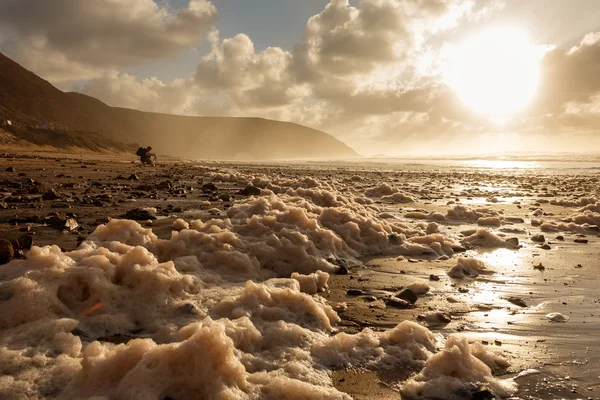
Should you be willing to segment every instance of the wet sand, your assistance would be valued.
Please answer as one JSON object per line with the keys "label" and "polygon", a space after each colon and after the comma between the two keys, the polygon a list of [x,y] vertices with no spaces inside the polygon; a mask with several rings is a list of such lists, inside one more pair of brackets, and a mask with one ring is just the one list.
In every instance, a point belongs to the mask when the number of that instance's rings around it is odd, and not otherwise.
{"label": "wet sand", "polygon": [[[559,226],[593,200],[574,205],[582,199],[599,197],[597,173],[590,171],[562,173],[558,171],[500,170],[427,168],[386,165],[332,164],[268,164],[186,163],[171,159],[156,167],[142,167],[131,158],[115,157],[87,160],[51,155],[46,158],[0,158],[0,180],[7,209],[0,209],[0,235],[10,240],[32,230],[36,246],[57,244],[65,251],[73,250],[108,217],[117,219],[133,208],[156,207],[158,219],[150,223],[140,221],[162,239],[170,238],[175,219],[208,221],[214,218],[224,218],[229,208],[249,198],[238,193],[247,183],[244,179],[224,181],[214,175],[234,170],[241,175],[293,180],[308,176],[327,182],[344,193],[360,194],[385,182],[415,197],[415,202],[399,203],[384,195],[372,197],[381,219],[408,225],[435,223],[440,234],[465,245],[457,255],[442,257],[438,254],[361,254],[360,263],[350,263],[348,275],[331,274],[327,290],[320,293],[338,313],[342,320],[334,327],[334,332],[358,333],[365,328],[383,332],[406,320],[424,322],[431,331],[444,337],[457,333],[506,355],[511,365],[498,375],[503,379],[514,378],[519,385],[518,398],[529,399],[564,398],[600,398],[600,321],[597,268],[600,264],[600,238],[597,228],[577,224],[542,232],[538,219]],[[400,387],[420,368],[356,368],[332,368],[331,385],[357,399],[398,399]],[[388,297],[416,281],[429,286],[429,292],[419,295],[415,305],[403,310],[386,304]],[[473,278],[453,279],[446,273],[456,265],[458,256],[480,259],[491,271]],[[505,238],[518,238],[518,248],[464,244],[464,239],[481,227]],[[485,208],[486,219],[494,213],[501,219],[499,224],[479,226],[476,218],[439,218],[458,204],[471,208]],[[79,226],[69,232],[44,225],[44,219],[53,211],[65,217],[72,212]],[[433,312],[444,312],[451,318],[450,322],[426,324],[421,317]],[[42,200],[40,195],[51,187],[62,194],[59,199]],[[565,322],[552,322],[545,316],[550,313],[560,313],[570,318]],[[42,193],[29,193],[38,182],[44,186]],[[219,188],[214,191],[202,190],[206,183],[213,183]],[[548,204],[565,199],[574,203],[567,206]],[[544,234],[544,242],[533,241],[532,236]],[[515,304],[514,297],[525,302],[520,306]],[[4,172],[7,167],[14,167],[15,172]]]}

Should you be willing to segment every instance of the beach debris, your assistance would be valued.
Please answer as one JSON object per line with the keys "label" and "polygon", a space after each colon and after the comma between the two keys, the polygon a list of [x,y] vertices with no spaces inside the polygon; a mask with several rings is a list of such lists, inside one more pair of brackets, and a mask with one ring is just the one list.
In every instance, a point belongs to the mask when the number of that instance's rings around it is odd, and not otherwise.
{"label": "beach debris", "polygon": [[562,323],[566,322],[571,318],[567,316],[558,312],[554,312],[552,313],[546,314],[546,318],[550,320],[551,322],[555,322]]}
{"label": "beach debris", "polygon": [[539,270],[545,270],[545,266],[540,262],[538,265],[534,265],[533,268]]}
{"label": "beach debris", "polygon": [[511,303],[520,307],[528,307],[524,300],[519,297],[513,296],[510,297],[506,300]]}
{"label": "beach debris", "polygon": [[100,301],[98,301],[98,302],[88,308],[82,312],[82,315],[87,316],[91,315],[93,313],[103,307],[103,303]]}

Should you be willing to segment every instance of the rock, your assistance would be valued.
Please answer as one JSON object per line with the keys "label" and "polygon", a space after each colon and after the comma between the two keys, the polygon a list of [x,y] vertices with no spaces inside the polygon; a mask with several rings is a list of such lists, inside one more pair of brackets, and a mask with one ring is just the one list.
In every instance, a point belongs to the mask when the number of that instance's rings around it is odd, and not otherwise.
{"label": "rock", "polygon": [[234,198],[230,195],[226,194],[222,194],[217,198],[225,202],[231,202],[233,199]]}
{"label": "rock", "polygon": [[363,291],[359,289],[348,289],[346,293],[351,296],[358,296],[363,294]]}
{"label": "rock", "polygon": [[540,235],[535,235],[531,237],[531,240],[535,242],[544,243],[546,239],[545,239],[544,235],[538,234]]}
{"label": "rock", "polygon": [[480,390],[472,394],[471,399],[474,400],[494,400],[498,398],[489,390],[485,388],[481,388]]}
{"label": "rock", "polygon": [[543,244],[545,245],[540,246],[540,248],[546,250],[550,250],[551,248],[552,247],[548,244]]}
{"label": "rock", "polygon": [[349,273],[349,271],[347,267],[343,265],[341,265],[335,270],[335,274],[338,275],[348,275]]}
{"label": "rock", "polygon": [[50,189],[43,193],[42,196],[42,200],[55,200],[60,198],[60,196],[54,189]]}
{"label": "rock", "polygon": [[528,306],[521,298],[512,296],[514,297],[510,297],[506,300],[509,301],[511,303],[521,307],[528,307]]}
{"label": "rock", "polygon": [[4,209],[5,210],[9,208],[9,205],[5,202],[0,202],[0,209]]}
{"label": "rock", "polygon": [[405,300],[397,298],[398,297],[396,297],[392,296],[383,300],[387,306],[403,309],[410,308],[412,304]]}
{"label": "rock", "polygon": [[155,215],[151,211],[144,209],[137,208],[128,211],[124,214],[124,218],[132,220],[141,221],[151,220],[155,220],[157,219]]}
{"label": "rock", "polygon": [[96,219],[94,223],[95,225],[106,224],[112,220],[112,218],[110,217],[103,217]]}
{"label": "rock", "polygon": [[575,239],[574,242],[576,243],[583,244],[587,244],[588,242],[588,240],[586,239]]}
{"label": "rock", "polygon": [[563,241],[565,240],[564,236],[560,235],[556,237],[556,240]]}
{"label": "rock", "polygon": [[3,171],[8,172],[14,172],[12,173],[16,172],[16,169],[15,168],[11,166],[12,167],[8,167]]}
{"label": "rock", "polygon": [[60,201],[56,201],[58,202],[53,202],[51,205],[52,208],[71,208],[71,206],[66,202]]}
{"label": "rock", "polygon": [[518,247],[519,245],[519,239],[517,238],[510,238],[506,240],[506,243],[512,247]]}
{"label": "rock", "polygon": [[207,183],[203,185],[202,184],[201,190],[206,193],[213,192],[218,190],[217,186],[213,183]]}
{"label": "rock", "polygon": [[133,174],[129,176],[128,179],[129,180],[135,181],[139,181],[139,177],[135,174]]}
{"label": "rock", "polygon": [[33,237],[34,236],[25,234],[18,238],[18,239],[11,241],[14,250],[27,250],[31,248],[33,244]]}
{"label": "rock", "polygon": [[172,183],[169,181],[165,181],[158,183],[155,187],[156,189],[161,190],[171,190],[173,187]]}
{"label": "rock", "polygon": [[238,192],[238,194],[240,194],[244,196],[259,196],[261,193],[261,189],[254,186],[255,185],[250,184],[243,189]]}
{"label": "rock", "polygon": [[9,262],[13,259],[15,254],[13,246],[9,241],[2,239],[0,239],[0,265],[5,264]]}
{"label": "rock", "polygon": [[55,229],[71,231],[77,228],[79,225],[74,218],[65,218],[55,215],[45,218],[44,222],[49,226]]}
{"label": "rock", "polygon": [[405,288],[407,289],[403,289],[394,295],[396,298],[404,300],[411,304],[413,304],[418,300],[418,296],[410,289]]}
{"label": "rock", "polygon": [[440,279],[439,277],[433,274],[432,274],[429,276],[429,280],[432,281],[439,281]]}
{"label": "rock", "polygon": [[532,268],[539,270],[545,270],[545,268],[540,261],[539,265],[534,265],[534,267]]}
{"label": "rock", "polygon": [[433,327],[442,325],[446,325],[452,321],[451,317],[448,313],[439,311],[430,312],[425,314],[421,314],[417,316],[416,321],[424,325],[429,327]]}

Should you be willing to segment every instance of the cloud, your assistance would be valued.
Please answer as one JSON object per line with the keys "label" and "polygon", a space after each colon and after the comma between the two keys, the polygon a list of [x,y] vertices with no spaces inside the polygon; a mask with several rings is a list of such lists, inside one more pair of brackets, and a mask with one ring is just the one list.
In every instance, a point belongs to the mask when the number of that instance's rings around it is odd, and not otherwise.
{"label": "cloud", "polygon": [[198,99],[202,94],[199,88],[190,80],[178,79],[167,85],[157,78],[139,79],[131,75],[113,70],[105,71],[101,77],[88,82],[79,90],[85,94],[97,98],[110,105],[120,107],[136,109],[144,111],[177,114],[195,114]]}
{"label": "cloud", "polygon": [[590,102],[593,96],[600,91],[600,32],[586,34],[579,44],[567,50],[560,47],[548,52],[542,60],[541,65],[541,83],[535,103],[531,108],[534,112],[552,113],[560,111],[568,102],[585,103]]}
{"label": "cloud", "polygon": [[55,1],[39,0],[3,0],[0,4],[0,24],[8,37],[3,45],[8,49],[7,53],[37,73],[56,82],[73,79],[84,79],[101,75],[104,68],[116,67],[141,63],[171,56],[200,43],[204,35],[216,20],[216,7],[208,0],[190,0],[187,8],[172,12],[150,0],[59,0]]}
{"label": "cloud", "polygon": [[232,38],[219,42],[217,31],[212,33],[211,38],[213,43],[211,53],[203,58],[197,69],[195,76],[196,82],[204,88],[219,91],[226,91],[233,104],[240,108],[269,108],[292,104],[304,95],[301,88],[293,84],[289,66],[292,61],[292,55],[278,47],[270,47],[259,53],[256,52],[252,41],[246,34],[239,34]]}

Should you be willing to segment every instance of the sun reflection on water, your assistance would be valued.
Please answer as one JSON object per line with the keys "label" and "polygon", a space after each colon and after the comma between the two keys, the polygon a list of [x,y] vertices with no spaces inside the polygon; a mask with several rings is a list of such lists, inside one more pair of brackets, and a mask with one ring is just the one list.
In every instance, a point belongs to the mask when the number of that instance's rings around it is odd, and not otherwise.
{"label": "sun reflection on water", "polygon": [[506,269],[511,268],[517,267],[519,268],[523,266],[523,255],[517,251],[509,249],[497,249],[491,252],[478,255],[477,258],[484,262],[492,269],[496,270],[496,272],[501,272]]}
{"label": "sun reflection on water", "polygon": [[477,168],[502,169],[520,169],[539,168],[540,166],[538,162],[532,161],[525,161],[503,160],[491,160],[479,159],[477,160],[472,160],[466,161],[466,165],[470,167]]}

